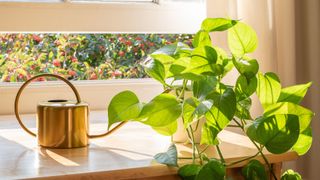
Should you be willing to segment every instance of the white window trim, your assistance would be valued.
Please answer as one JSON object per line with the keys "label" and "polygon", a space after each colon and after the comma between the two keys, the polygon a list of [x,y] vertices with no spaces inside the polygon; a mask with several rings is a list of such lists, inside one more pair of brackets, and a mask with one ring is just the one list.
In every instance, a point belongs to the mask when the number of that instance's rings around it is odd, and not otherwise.
{"label": "white window trim", "polygon": [[205,2],[201,3],[189,2],[174,2],[166,0],[160,0],[159,3],[129,3],[85,2],[77,2],[71,1],[46,3],[32,2],[0,2],[0,10],[1,14],[0,19],[0,32],[82,32],[107,33],[113,32],[136,33],[194,33],[199,29],[201,21],[206,17]]}
{"label": "white window trim", "polygon": [[[201,21],[206,17],[205,2],[200,5],[194,3],[174,2],[175,3],[165,0],[159,0],[159,4],[153,3],[98,3],[70,2],[70,1],[51,3],[27,2],[0,2],[0,10],[1,14],[0,19],[0,33],[33,32],[101,33],[110,33],[114,32],[129,33],[194,33],[199,29]],[[113,96],[118,93],[124,90],[130,90],[136,93],[141,100],[145,102],[149,100],[157,94],[162,93],[162,88],[161,84],[150,79],[132,79],[128,80],[85,81],[73,82],[80,92],[83,101],[88,101],[92,110],[100,110],[105,109]],[[36,104],[41,100],[45,100],[57,98],[75,99],[68,87],[59,82],[48,82],[46,83],[32,83],[27,89],[22,96],[20,109],[21,113],[34,113],[36,110]],[[0,83],[0,114],[13,114],[13,105],[15,96],[22,83]],[[94,19],[100,19],[95,22]]]}

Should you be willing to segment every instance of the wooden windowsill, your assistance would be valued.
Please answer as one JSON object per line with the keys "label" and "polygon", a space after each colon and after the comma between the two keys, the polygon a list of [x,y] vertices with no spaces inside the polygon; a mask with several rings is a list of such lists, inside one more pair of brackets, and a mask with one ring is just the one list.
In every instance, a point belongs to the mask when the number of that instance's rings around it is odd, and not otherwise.
{"label": "wooden windowsill", "polygon": [[[50,149],[42,148],[37,145],[37,140],[23,131],[19,126],[14,116],[0,116],[0,177],[5,179],[38,178],[61,179],[100,178],[109,179],[154,179],[154,177],[168,177],[165,179],[177,179],[177,169],[158,164],[153,160],[153,156],[158,153],[166,151],[171,142],[169,137],[162,136],[153,131],[151,128],[142,124],[130,122],[113,134],[107,137],[98,139],[91,139],[89,146],[85,148],[67,149]],[[257,151],[246,137],[229,131],[223,131],[219,136],[222,142],[221,146],[226,162],[233,162],[254,155]],[[105,132],[107,126],[106,119],[106,114],[103,112],[91,112],[90,134]],[[271,163],[280,163],[298,158],[295,152],[289,152],[281,155],[274,155],[267,153],[267,157]],[[191,145],[177,144],[179,153],[179,157],[191,157]],[[31,115],[22,116],[28,127],[35,128],[35,116]],[[218,155],[213,147],[207,150],[207,156],[218,158]],[[231,168],[241,167],[248,162],[244,162]],[[186,161],[180,161],[181,165]],[[261,156],[256,159],[261,160]]]}

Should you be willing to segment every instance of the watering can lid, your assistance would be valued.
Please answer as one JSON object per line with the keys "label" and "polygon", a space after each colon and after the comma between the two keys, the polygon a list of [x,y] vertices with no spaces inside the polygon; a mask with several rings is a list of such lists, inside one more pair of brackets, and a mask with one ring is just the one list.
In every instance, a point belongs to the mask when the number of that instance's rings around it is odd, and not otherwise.
{"label": "watering can lid", "polygon": [[38,103],[38,106],[42,106],[55,107],[76,107],[83,106],[87,106],[89,105],[85,102],[82,102],[78,103],[77,101],[71,100],[66,100],[58,99],[56,100],[42,101]]}

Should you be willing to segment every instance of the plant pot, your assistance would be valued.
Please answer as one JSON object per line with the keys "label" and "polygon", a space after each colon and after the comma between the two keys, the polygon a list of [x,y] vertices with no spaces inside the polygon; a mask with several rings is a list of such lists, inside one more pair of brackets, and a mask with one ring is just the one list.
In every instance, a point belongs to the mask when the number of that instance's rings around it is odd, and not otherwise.
{"label": "plant pot", "polygon": [[[178,121],[178,126],[177,130],[175,134],[173,134],[173,142],[180,143],[191,143],[191,141],[189,140],[187,132],[184,127],[183,121],[180,117],[177,121]],[[199,120],[199,124],[197,126],[197,122],[196,122],[192,124],[192,128],[195,132],[194,133],[194,139],[195,143],[200,143],[201,141],[201,131],[202,127],[205,122],[205,118],[203,118]]]}

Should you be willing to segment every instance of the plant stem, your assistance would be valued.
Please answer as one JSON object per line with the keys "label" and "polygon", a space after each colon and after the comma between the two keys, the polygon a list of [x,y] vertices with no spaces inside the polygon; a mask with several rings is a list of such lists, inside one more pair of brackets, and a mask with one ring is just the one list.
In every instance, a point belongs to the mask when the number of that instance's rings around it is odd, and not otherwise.
{"label": "plant stem", "polygon": [[197,131],[198,127],[199,127],[200,119],[198,119],[197,122],[196,127],[194,131],[194,132]]}
{"label": "plant stem", "polygon": [[233,117],[234,122],[244,131],[243,126],[234,118]]}
{"label": "plant stem", "polygon": [[232,162],[229,164],[227,164],[227,166],[231,166],[242,162],[248,160],[249,160],[257,156],[257,154],[258,156],[260,152],[257,152],[255,155],[248,157],[238,161]]}
{"label": "plant stem", "polygon": [[195,154],[195,146],[194,141],[192,137],[192,135],[190,135],[190,131],[192,131],[187,128],[186,130],[188,134],[189,138],[191,138],[192,150],[192,156],[193,164],[195,164],[195,157],[196,159]]}
{"label": "plant stem", "polygon": [[192,157],[178,157],[178,159],[192,159]]}
{"label": "plant stem", "polygon": [[[274,173],[272,168],[268,160],[265,156],[262,151],[263,147],[259,147],[256,142],[249,138],[250,140],[255,146],[258,150],[262,157],[267,165],[270,172],[274,178],[276,180],[277,180],[277,178]],[[242,119],[241,121],[241,125],[234,117],[233,119],[240,127],[245,134],[244,126],[244,123]]]}
{"label": "plant stem", "polygon": [[265,156],[262,151],[262,149],[260,149],[260,147],[256,144],[258,143],[256,143],[252,140],[249,138],[251,141],[256,147],[263,158],[268,167],[269,170],[275,180],[277,180],[277,178],[273,171],[273,169],[268,160]]}
{"label": "plant stem", "polygon": [[191,137],[192,143],[194,148],[193,149],[194,153],[193,151],[194,155],[196,150],[198,155],[198,156],[200,159],[200,164],[202,164],[201,154],[195,142],[194,133],[192,126],[191,125],[189,126],[191,133]]}
{"label": "plant stem", "polygon": [[220,159],[223,164],[225,164],[225,160],[219,147],[219,145],[216,145],[216,148],[218,152]]}
{"label": "plant stem", "polygon": [[238,125],[228,125],[227,127],[237,128],[241,126]]}
{"label": "plant stem", "polygon": [[210,146],[208,145],[199,153],[201,154],[205,152]]}
{"label": "plant stem", "polygon": [[187,85],[188,80],[183,80],[183,83],[181,92],[178,98],[179,99],[184,99],[185,90]]}

